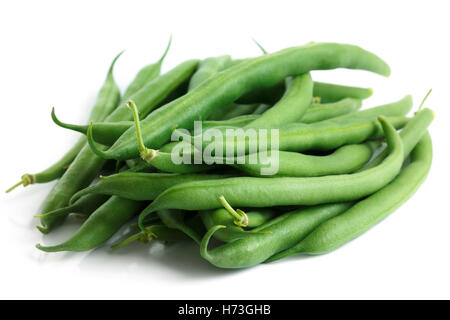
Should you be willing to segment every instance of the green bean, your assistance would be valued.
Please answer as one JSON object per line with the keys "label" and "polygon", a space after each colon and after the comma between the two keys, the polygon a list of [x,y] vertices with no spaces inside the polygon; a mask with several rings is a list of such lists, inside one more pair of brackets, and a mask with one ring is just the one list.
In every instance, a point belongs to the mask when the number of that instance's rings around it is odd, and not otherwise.
{"label": "green bean", "polygon": [[[221,135],[215,135],[215,139],[212,143],[208,136],[204,135],[192,138],[181,133],[180,135],[185,138],[183,141],[193,143],[201,142],[202,151],[211,150],[216,152],[210,156],[216,159],[221,158],[223,154],[228,157],[258,152],[265,152],[271,149],[273,144],[281,151],[287,151],[298,152],[310,150],[332,150],[346,144],[357,144],[365,141],[369,139],[377,139],[382,137],[383,131],[378,121],[370,119],[350,119],[347,121],[333,121],[329,120],[312,124],[292,123],[280,128],[275,133],[271,130],[246,133],[243,129],[226,134],[229,128],[215,128]],[[399,118],[388,118],[388,121],[397,129],[402,128],[410,119],[401,117]],[[267,142],[267,150],[260,147],[262,142]],[[203,156],[211,162],[208,153]],[[142,150],[142,154],[148,153],[148,150]],[[272,141],[278,137],[278,143]]]}
{"label": "green bean", "polygon": [[47,217],[53,217],[61,215],[66,215],[72,213],[79,213],[85,215],[89,215],[92,213],[105,202],[107,201],[109,197],[105,195],[99,194],[89,194],[78,199],[74,203],[62,208],[60,208],[42,215],[38,215],[34,217],[40,218]]}
{"label": "green bean", "polygon": [[321,103],[335,102],[345,98],[351,97],[356,99],[363,100],[369,98],[373,94],[373,90],[370,88],[364,88],[347,86],[320,82],[315,82],[314,84],[313,93],[314,97],[320,97]]}
{"label": "green bean", "polygon": [[[234,220],[233,218],[226,209],[221,208],[211,211],[206,211],[200,212],[200,216],[207,230],[216,225],[224,225],[228,228],[217,231],[214,235],[216,239],[226,242],[230,242],[245,237],[257,234],[261,234],[261,232],[248,231],[234,224]],[[276,215],[276,211],[270,208],[262,209],[245,212],[248,218],[248,227],[252,228],[257,227],[265,223],[271,219]]]}
{"label": "green bean", "polygon": [[[80,152],[64,175],[57,183],[48,196],[42,210],[43,213],[49,212],[67,205],[71,197],[78,191],[88,186],[93,179],[97,176],[99,171],[103,167],[105,160],[97,156],[86,146]],[[191,75],[197,66],[198,60],[191,60],[181,64],[164,75],[159,77],[147,84],[141,89],[132,95],[133,98],[141,102],[139,112],[144,116],[159,104],[170,92]],[[131,120],[132,116],[127,106],[122,104],[113,111],[105,120],[107,122],[114,122],[118,121]],[[44,218],[40,219],[43,227],[37,227],[41,232],[46,233],[63,223],[65,219],[64,215]],[[114,105],[118,105],[119,95],[114,101]]]}
{"label": "green bean", "polygon": [[[357,100],[352,98],[347,98],[334,103],[320,104],[313,104],[306,112],[299,122],[306,123],[313,123],[344,115],[353,113],[361,107],[361,100]],[[106,145],[111,145],[128,129],[135,123],[132,121],[120,121],[112,123],[99,122],[93,123],[92,131],[93,139],[99,143]],[[244,127],[261,116],[257,114],[247,114],[224,120],[207,120],[202,122],[202,129],[206,130],[210,128],[229,126],[230,127]],[[52,113],[52,118],[55,123],[61,127],[80,132],[86,135],[89,125],[77,125],[64,123],[59,120],[53,110]],[[400,109],[396,104],[387,113],[393,112],[400,113]],[[385,113],[382,109],[378,115],[385,115]],[[237,109],[246,107],[237,105]],[[256,107],[251,106],[252,110]]]}
{"label": "green bean", "polygon": [[[275,175],[278,176],[304,177],[310,177],[350,173],[355,171],[360,168],[369,161],[378,143],[373,141],[362,144],[357,144],[345,145],[339,148],[329,155],[321,156],[308,155],[299,153],[282,151],[278,151],[278,157],[273,157],[271,152],[264,153],[256,155],[257,162],[253,164],[250,160],[251,155],[244,156],[242,161],[236,158],[232,166],[253,176],[261,176],[264,168],[277,168]],[[266,158],[267,162],[261,162],[261,158]]]}
{"label": "green bean", "polygon": [[138,214],[145,205],[145,202],[140,202],[121,198],[113,196],[89,216],[89,217],[72,237],[66,241],[58,245],[50,246],[43,246],[39,244],[35,247],[46,252],[73,251],[77,252],[91,250],[104,243],[112,236],[128,221],[133,217]]}
{"label": "green bean", "polygon": [[390,152],[389,156],[378,166],[369,170],[349,175],[338,175],[319,177],[298,178],[288,177],[266,179],[264,178],[242,177],[184,183],[170,188],[157,197],[141,214],[139,218],[140,223],[149,213],[168,208],[184,210],[209,210],[221,207],[220,196],[224,196],[232,206],[247,207],[261,207],[291,205],[313,205],[332,202],[356,200],[375,192],[391,181],[399,173],[403,160],[403,149],[402,142],[395,130],[384,117],[380,117],[380,121],[386,136]]}
{"label": "green bean", "polygon": [[191,91],[196,88],[202,83],[213,76],[217,73],[224,69],[231,59],[230,55],[224,55],[224,56],[208,58],[200,62],[199,66],[197,70],[192,77],[189,84],[188,91]]}
{"label": "green bean", "polygon": [[170,36],[169,41],[165,50],[159,60],[155,63],[150,64],[144,67],[138,72],[133,80],[127,88],[124,93],[122,97],[122,101],[126,101],[142,88],[148,83],[149,83],[160,75],[161,69],[162,64],[170,48],[172,40],[172,36]]}
{"label": "green bean", "polygon": [[248,124],[246,127],[258,128],[263,127],[275,127],[285,125],[285,124],[294,122],[302,118],[308,108],[311,104],[313,85],[312,79],[310,73],[301,75],[287,81],[287,88],[285,93],[278,103],[277,103],[271,108],[265,112],[256,120]]}
{"label": "green bean", "polygon": [[272,257],[267,261],[274,261],[293,254],[303,254],[314,255],[328,253],[338,248],[346,243],[363,234],[379,222],[384,219],[412,196],[425,179],[431,166],[432,158],[432,145],[430,136],[427,133],[413,150],[411,157],[411,161],[391,183],[377,192],[365,199],[357,203],[351,208],[342,214],[323,223],[315,229],[305,238],[293,247]]}
{"label": "green bean", "polygon": [[[373,94],[373,90],[369,88],[361,88],[328,83],[314,82],[313,92],[313,96],[320,98],[320,103],[325,103],[336,102],[345,98],[353,98],[361,100],[368,98]],[[272,104],[279,100],[283,94],[285,90],[284,82],[280,82],[269,88],[262,88],[254,90],[250,92],[238,99],[238,103],[267,103]]]}
{"label": "green bean", "polygon": [[[434,112],[427,108],[425,108],[417,113],[400,132],[400,136],[403,142],[405,155],[409,155],[409,154],[419,141],[424,134],[426,130],[426,128],[430,125],[434,118]],[[376,166],[384,160],[389,153],[389,149],[385,149],[374,159],[362,169],[367,169],[372,168]]]}
{"label": "green bean", "polygon": [[[86,144],[86,137],[81,137],[73,147],[58,161],[46,169],[38,173],[32,174],[27,173],[22,176],[20,181],[6,191],[9,192],[21,185],[25,187],[31,184],[38,183],[44,183],[49,182],[61,177],[80,151]],[[89,119],[92,121],[96,121],[103,120],[105,116],[112,112],[116,106],[116,104],[110,102],[115,100],[120,94],[119,90],[114,80],[113,74],[113,70],[116,62],[123,52],[120,52],[113,60],[110,66],[104,83],[98,94],[96,103],[93,107]]]}
{"label": "green bean", "polygon": [[[289,76],[302,74],[314,70],[334,69],[340,67],[354,69],[363,69],[388,76],[390,71],[386,63],[374,55],[356,46],[327,43],[321,43],[285,49],[279,52],[258,57],[223,71],[202,83],[199,87],[180,98],[160,108],[142,121],[142,132],[146,143],[156,150],[169,141],[173,127],[192,128],[194,120],[200,118],[205,119],[217,107],[234,101],[247,92],[259,87],[269,87]],[[135,140],[136,133],[134,128],[130,128],[107,150],[100,150],[95,144],[91,135],[88,139],[93,150],[101,157],[125,160],[139,156],[138,144]]]}
{"label": "green bean", "polygon": [[327,120],[328,121],[344,122],[350,120],[360,119],[375,118],[381,115],[388,117],[401,117],[406,115],[411,109],[413,105],[412,97],[411,95],[407,95],[398,101],[391,103],[367,109],[354,113],[344,115]]}
{"label": "green bean", "polygon": [[337,102],[318,104],[314,104],[308,109],[299,122],[305,123],[309,124],[338,117],[343,115],[352,114],[361,108],[362,104],[362,101],[357,99],[351,98],[345,98]]}
{"label": "green bean", "polygon": [[[76,156],[69,167],[61,178],[55,185],[45,199],[41,211],[44,214],[67,206],[71,195],[80,189],[84,188],[94,179],[96,174],[104,164],[104,160],[100,159],[94,155],[86,144],[84,146]],[[108,115],[117,111],[117,106],[120,99],[120,91],[113,77],[113,68],[114,60],[108,72],[108,76],[99,92],[96,103],[91,111],[90,120],[97,121],[103,121]],[[63,223],[67,214],[52,216],[44,216],[41,220],[42,226],[36,227],[43,233],[47,233],[53,228]],[[92,169],[88,167],[92,164],[92,159],[98,159]]]}
{"label": "green bean", "polygon": [[278,223],[271,224],[263,228],[258,230],[267,234],[257,234],[250,237],[242,238],[208,251],[208,243],[213,234],[221,229],[226,230],[224,225],[217,225],[211,228],[203,238],[200,248],[200,252],[202,257],[217,267],[226,268],[240,268],[249,267],[263,262],[274,254],[280,251],[288,248],[295,244],[314,228],[322,222],[327,220],[343,212],[352,205],[348,203],[341,204],[326,204],[304,209],[296,210],[283,215],[276,219]]}
{"label": "green bean", "polygon": [[182,174],[160,173],[121,172],[122,173],[101,177],[101,181],[93,185],[79,191],[70,199],[70,203],[74,203],[83,196],[90,194],[115,195],[124,198],[134,200],[153,200],[161,193],[167,189],[177,184],[193,181],[199,181],[213,179],[222,179],[228,177],[227,175],[209,174]]}
{"label": "green bean", "polygon": [[201,235],[197,233],[194,229],[185,222],[185,216],[186,218],[185,212],[181,211],[173,210],[161,210],[157,212],[158,216],[165,225],[170,228],[178,230],[182,232],[199,244],[200,244],[201,240]]}

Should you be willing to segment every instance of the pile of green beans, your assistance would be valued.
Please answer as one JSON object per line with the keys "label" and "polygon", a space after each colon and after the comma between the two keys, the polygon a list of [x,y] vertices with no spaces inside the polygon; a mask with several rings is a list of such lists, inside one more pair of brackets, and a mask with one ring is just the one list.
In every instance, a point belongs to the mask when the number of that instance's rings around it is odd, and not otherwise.
{"label": "pile of green beans", "polygon": [[[124,250],[135,242],[190,242],[199,247],[200,256],[219,268],[245,268],[282,259],[296,254],[315,255],[331,252],[366,232],[407,201],[425,180],[432,163],[432,145],[428,128],[434,117],[433,111],[422,107],[427,97],[412,115],[413,100],[410,94],[395,102],[360,110],[373,93],[373,89],[314,81],[314,71],[340,68],[364,70],[388,77],[391,69],[381,58],[357,46],[334,43],[314,43],[285,49],[253,58],[234,59],[229,55],[187,60],[161,75],[161,67],[170,47],[171,39],[159,61],[142,68],[122,95],[113,77],[114,66],[122,52],[113,59],[87,124],[75,124],[61,121],[53,108],[51,116],[57,126],[81,133],[80,139],[63,158],[40,173],[24,175],[8,192],[19,186],[58,180],[36,216],[41,219],[40,231],[46,234],[63,224],[68,216],[75,214],[83,218],[78,230],[61,243],[37,246],[42,252],[88,251],[109,243],[114,250]],[[124,229],[116,243],[107,242]],[[213,236],[216,240],[213,249],[209,245]],[[267,168],[276,168],[267,175]]]}

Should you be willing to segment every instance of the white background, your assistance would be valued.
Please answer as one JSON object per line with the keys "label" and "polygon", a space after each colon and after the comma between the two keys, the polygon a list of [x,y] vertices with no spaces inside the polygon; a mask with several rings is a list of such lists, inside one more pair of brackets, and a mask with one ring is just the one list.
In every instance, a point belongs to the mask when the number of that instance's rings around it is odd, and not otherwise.
{"label": "white background", "polygon": [[413,198],[382,223],[355,241],[328,255],[311,258],[299,258],[239,271],[217,270],[201,259],[196,245],[132,245],[118,252],[110,252],[108,245],[91,252],[46,254],[34,248],[35,243],[53,244],[66,239],[79,225],[79,221],[70,220],[66,226],[44,237],[35,228],[39,221],[32,218],[54,183],[21,188],[0,196],[0,298],[194,298],[272,299],[355,298],[450,298],[450,212],[448,204],[449,150],[449,26],[447,1],[240,1],[6,1],[0,3],[0,38],[1,142],[0,189],[4,190],[18,180],[22,173],[39,171],[58,158],[77,139],[77,134],[56,127],[50,120],[50,109],[54,105],[61,119],[77,123],[84,122],[111,60],[121,49],[127,49],[116,65],[115,77],[123,89],[139,68],[157,59],[165,47],[170,33],[173,33],[173,44],[164,66],[165,71],[186,59],[228,54],[239,57],[260,55],[259,49],[250,41],[253,36],[270,52],[311,41],[327,41],[357,44],[377,54],[392,66],[392,76],[388,79],[361,71],[342,70],[312,73],[315,79],[339,83],[373,87],[376,93],[364,105],[371,106],[396,100],[408,93],[413,94],[416,107],[429,88],[434,90],[425,105],[436,111],[436,118],[430,130],[434,140],[434,163],[429,177]]}

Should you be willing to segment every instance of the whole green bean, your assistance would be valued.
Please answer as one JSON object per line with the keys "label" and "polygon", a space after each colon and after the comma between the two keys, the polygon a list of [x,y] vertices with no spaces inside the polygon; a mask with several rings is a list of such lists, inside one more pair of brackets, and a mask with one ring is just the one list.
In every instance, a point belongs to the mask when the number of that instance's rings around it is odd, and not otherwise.
{"label": "whole green bean", "polygon": [[338,248],[346,243],[363,234],[394,211],[412,196],[425,179],[431,166],[432,158],[432,145],[430,136],[427,133],[413,150],[411,157],[411,161],[391,183],[377,192],[363,200],[360,201],[351,208],[342,214],[323,223],[315,229],[305,238],[293,247],[272,257],[267,261],[274,261],[293,254],[303,254],[314,255],[328,253]]}
{"label": "whole green bean", "polygon": [[346,203],[340,204],[326,204],[304,209],[296,210],[283,215],[278,218],[276,222],[258,230],[267,234],[257,234],[250,237],[242,238],[208,251],[208,244],[211,237],[220,230],[226,230],[224,225],[217,225],[211,228],[203,238],[200,248],[200,252],[202,257],[217,267],[226,268],[239,268],[250,267],[263,262],[276,253],[280,251],[288,248],[295,244],[309,232],[323,222],[343,212],[349,208],[352,204]]}
{"label": "whole green bean", "polygon": [[312,98],[313,82],[310,74],[308,73],[297,76],[293,79],[287,79],[287,88],[285,93],[279,102],[265,112],[256,120],[246,125],[246,127],[258,128],[263,127],[277,127],[300,120],[308,108],[311,104]]}
{"label": "whole green bean", "polygon": [[52,246],[43,246],[39,244],[35,247],[46,252],[73,251],[77,252],[90,250],[95,248],[107,241],[111,237],[128,221],[140,212],[145,205],[145,202],[134,201],[113,196],[108,200],[93,213],[89,217],[75,234],[68,240],[60,244]]}
{"label": "whole green bean", "polygon": [[[61,177],[80,151],[86,144],[86,137],[81,137],[73,147],[58,161],[46,169],[38,173],[32,174],[27,173],[22,176],[20,181],[6,191],[8,193],[20,185],[25,187],[31,184],[38,183],[44,183],[49,182]],[[114,101],[120,94],[114,80],[113,73],[114,67],[116,62],[123,52],[120,52],[113,60],[108,70],[106,78],[103,85],[98,94],[96,103],[93,107],[89,119],[91,121],[96,121],[103,120],[107,115],[113,111],[116,106],[116,104],[111,103],[110,98],[111,96]]]}
{"label": "whole green bean", "polygon": [[247,207],[262,207],[292,205],[312,205],[342,201],[349,201],[359,199],[380,189],[392,180],[400,171],[403,160],[403,149],[402,142],[396,131],[384,118],[380,117],[380,121],[386,136],[390,152],[389,156],[377,167],[361,172],[348,175],[338,175],[319,177],[298,178],[288,177],[266,179],[264,178],[243,177],[185,183],[172,187],[161,194],[141,213],[139,220],[141,228],[143,219],[151,213],[165,208],[187,210],[209,210],[221,207],[220,196],[225,197],[232,206]]}
{"label": "whole green bean", "polygon": [[134,200],[153,200],[161,193],[167,189],[177,184],[193,181],[198,181],[214,179],[222,179],[230,176],[229,175],[207,174],[183,174],[159,173],[121,172],[122,173],[101,177],[101,181],[78,192],[70,199],[70,203],[74,203],[83,196],[90,194],[115,195],[124,198]]}
{"label": "whole green bean", "polygon": [[[203,82],[199,87],[180,98],[160,108],[142,121],[142,131],[146,144],[155,149],[159,148],[169,141],[173,128],[177,126],[188,129],[193,126],[193,121],[199,118],[205,119],[217,107],[234,101],[247,92],[259,87],[269,87],[289,76],[302,74],[314,70],[322,70],[338,68],[362,69],[388,76],[390,72],[388,65],[376,56],[356,46],[328,43],[321,43],[291,48],[274,53],[255,58],[221,72],[215,76]],[[95,146],[92,136],[88,140],[93,150],[101,157],[125,160],[139,156],[138,144],[135,139],[136,133],[134,128],[129,128],[116,142],[112,147],[105,151]]]}
{"label": "whole green bean", "polygon": [[[231,166],[248,174],[254,176],[262,176],[263,168],[277,168],[275,175],[278,176],[304,177],[311,177],[351,173],[360,168],[369,161],[372,155],[379,143],[374,141],[361,144],[357,144],[345,145],[339,148],[329,155],[323,156],[316,156],[292,152],[278,151],[278,157],[273,157],[271,151],[255,156],[259,160],[255,163],[251,163],[249,155],[243,157],[243,161],[236,158],[234,162]],[[263,157],[268,161],[260,161]]]}

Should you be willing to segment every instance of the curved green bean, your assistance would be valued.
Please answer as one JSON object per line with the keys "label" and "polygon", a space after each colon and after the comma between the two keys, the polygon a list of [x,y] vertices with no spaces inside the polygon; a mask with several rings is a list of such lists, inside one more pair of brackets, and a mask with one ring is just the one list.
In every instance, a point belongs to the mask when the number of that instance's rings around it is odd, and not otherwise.
{"label": "curved green bean", "polygon": [[165,208],[187,210],[209,210],[221,207],[220,196],[225,197],[232,206],[247,207],[261,207],[291,205],[313,205],[332,202],[356,200],[375,192],[387,184],[399,173],[403,160],[403,149],[402,142],[396,131],[384,118],[380,117],[380,121],[386,136],[390,152],[389,156],[377,167],[361,172],[348,175],[339,175],[319,177],[298,178],[288,177],[266,179],[264,178],[243,177],[184,183],[168,189],[155,199],[141,214],[139,218],[140,223],[148,214]]}
{"label": "curved green bean", "polygon": [[[291,75],[298,75],[313,70],[322,70],[338,68],[362,69],[388,76],[390,72],[388,65],[376,56],[356,46],[328,43],[320,43],[286,49],[278,52],[255,58],[221,72],[215,76],[205,81],[196,89],[174,101],[160,108],[142,121],[141,125],[145,143],[155,150],[168,142],[174,127],[191,128],[194,120],[200,117],[204,119],[217,107],[234,101],[245,93],[259,87],[269,87]],[[135,128],[130,128],[107,150],[99,150],[91,136],[87,139],[95,153],[102,157],[124,160],[139,157],[138,145],[135,139],[136,133]]]}
{"label": "curved green bean", "polygon": [[303,254],[314,255],[328,253],[338,248],[348,242],[361,235],[385,218],[412,196],[425,179],[431,166],[432,158],[432,145],[430,136],[427,133],[413,150],[411,156],[411,161],[391,183],[377,192],[365,199],[357,203],[351,208],[342,214],[323,223],[314,230],[305,238],[293,247],[272,257],[268,261],[274,261],[293,254]]}

